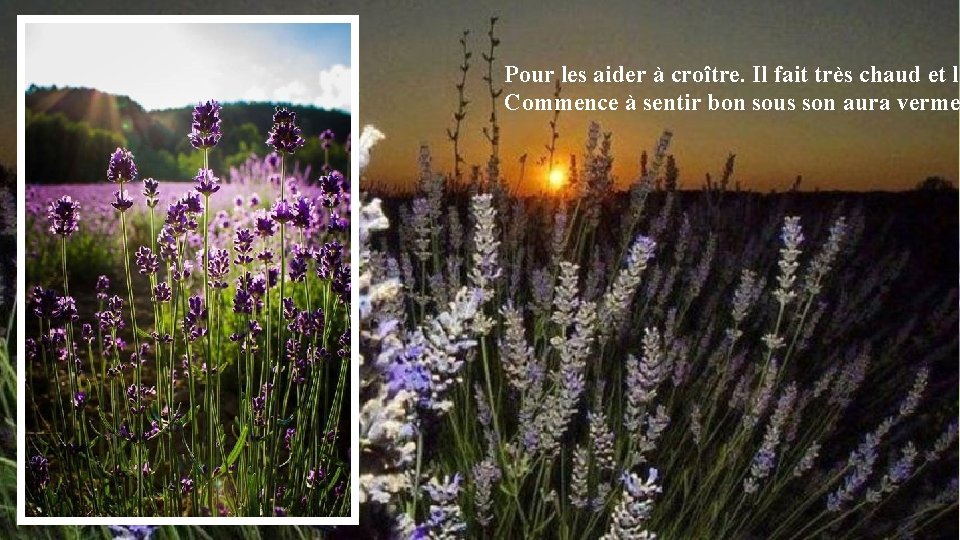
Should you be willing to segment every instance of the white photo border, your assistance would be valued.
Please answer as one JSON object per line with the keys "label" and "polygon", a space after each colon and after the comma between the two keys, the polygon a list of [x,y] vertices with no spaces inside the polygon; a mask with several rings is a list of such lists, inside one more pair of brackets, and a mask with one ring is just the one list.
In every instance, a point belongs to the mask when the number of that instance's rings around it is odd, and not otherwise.
{"label": "white photo border", "polygon": [[[359,230],[353,222],[359,214],[360,203],[358,142],[360,133],[359,116],[360,107],[359,90],[360,57],[359,52],[359,15],[70,15],[17,15],[17,22],[17,225],[16,308],[17,312],[16,333],[19,353],[17,357],[17,525],[189,525],[193,526],[216,525],[232,526],[281,525],[359,525],[359,364],[354,355],[359,354],[359,292],[355,285],[359,278]],[[350,377],[351,441],[350,462],[351,504],[349,517],[309,517],[305,516],[271,517],[47,517],[26,516],[26,474],[25,399],[26,377],[23,345],[26,341],[25,278],[25,116],[26,61],[25,44],[26,25],[31,23],[56,24],[149,24],[170,23],[215,24],[350,24],[350,48],[351,101],[350,168],[351,230],[350,234],[351,278],[351,342]]]}

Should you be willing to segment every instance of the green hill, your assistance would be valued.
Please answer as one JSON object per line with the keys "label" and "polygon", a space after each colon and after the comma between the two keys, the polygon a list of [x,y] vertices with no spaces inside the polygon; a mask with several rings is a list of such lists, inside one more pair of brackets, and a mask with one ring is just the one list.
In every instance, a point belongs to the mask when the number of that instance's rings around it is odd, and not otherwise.
{"label": "green hill", "polygon": [[[26,180],[33,183],[76,182],[95,182],[103,180],[109,154],[116,146],[125,146],[134,152],[141,174],[166,180],[189,179],[194,175],[201,162],[200,154],[191,147],[187,139],[191,121],[192,106],[148,112],[130,97],[111,94],[88,88],[31,87],[25,95],[27,113],[26,134]],[[269,150],[265,143],[276,103],[224,103],[221,113],[223,136],[220,143],[210,154],[210,164],[216,173],[225,175],[229,167],[240,163],[252,153],[264,156]],[[285,105],[296,112],[307,144],[296,153],[296,160],[303,166],[310,166],[316,174],[324,162],[324,154],[317,136],[325,129],[332,129],[337,137],[329,153],[330,166],[345,172],[349,167],[349,157],[343,148],[350,130],[350,116],[346,113],[307,106]]]}

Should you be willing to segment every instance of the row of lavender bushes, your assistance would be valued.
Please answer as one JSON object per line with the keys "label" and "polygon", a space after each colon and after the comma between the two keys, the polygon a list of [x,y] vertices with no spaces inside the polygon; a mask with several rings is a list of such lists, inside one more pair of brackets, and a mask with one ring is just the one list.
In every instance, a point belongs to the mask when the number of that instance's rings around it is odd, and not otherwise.
{"label": "row of lavender bushes", "polygon": [[[957,510],[956,401],[937,399],[929,389],[933,369],[949,392],[956,388],[957,293],[935,282],[906,299],[888,294],[909,262],[909,253],[889,249],[878,231],[865,229],[864,212],[855,205],[821,207],[802,217],[788,214],[790,193],[771,200],[713,190],[692,198],[673,191],[650,196],[670,139],[666,133],[624,204],[610,193],[610,137],[592,125],[579,169],[572,170],[574,198],[511,198],[493,178],[463,205],[443,176],[431,170],[428,153],[421,158],[420,192],[389,219],[377,199],[361,210],[361,330],[364,365],[361,428],[364,456],[362,482],[367,520],[389,515],[395,530],[418,537],[529,538],[854,538],[895,533],[909,537]],[[396,234],[377,233],[392,224]]]}
{"label": "row of lavender bushes", "polygon": [[[222,135],[219,103],[211,101],[196,106],[189,138],[204,160],[191,187],[177,197],[165,192],[185,186],[140,177],[133,154],[119,147],[109,158],[106,178],[117,187],[107,208],[65,195],[49,202],[43,215],[36,211],[27,216],[28,252],[34,254],[28,267],[27,414],[27,513],[39,516],[222,516],[347,515],[349,506],[348,424],[342,421],[349,385],[349,182],[339,171],[324,170],[315,182],[291,173],[292,158],[304,141],[293,112],[278,107],[266,144],[273,152],[265,159],[253,158],[225,184],[205,164]],[[100,277],[90,266],[112,270]]]}

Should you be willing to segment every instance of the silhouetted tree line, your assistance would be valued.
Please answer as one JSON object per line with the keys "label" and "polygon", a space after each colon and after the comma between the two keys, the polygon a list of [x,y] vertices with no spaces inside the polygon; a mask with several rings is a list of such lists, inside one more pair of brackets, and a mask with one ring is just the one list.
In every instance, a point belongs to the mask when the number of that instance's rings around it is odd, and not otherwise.
{"label": "silhouetted tree line", "polygon": [[[202,162],[202,156],[191,147],[186,135],[190,129],[192,107],[147,112],[132,99],[85,88],[30,87],[27,92],[26,178],[31,183],[94,182],[103,181],[108,156],[118,145],[132,150],[142,174],[164,180],[187,180],[195,175]],[[273,103],[225,103],[221,115],[224,135],[215,151],[209,154],[211,169],[224,178],[230,167],[242,163],[253,153],[263,157],[268,151],[265,141],[274,110]],[[344,147],[350,128],[350,115],[340,112],[308,107],[292,106],[308,143],[296,153],[296,161],[311,168],[315,179],[326,158],[318,135],[325,129],[333,129],[335,140],[328,153],[329,165],[342,171],[349,170],[349,157]]]}

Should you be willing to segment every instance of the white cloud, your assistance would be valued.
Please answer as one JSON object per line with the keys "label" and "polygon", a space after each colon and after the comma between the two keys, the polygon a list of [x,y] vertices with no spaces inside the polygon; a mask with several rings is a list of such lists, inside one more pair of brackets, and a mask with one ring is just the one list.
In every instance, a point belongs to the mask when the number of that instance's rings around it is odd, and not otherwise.
{"label": "white cloud", "polygon": [[242,98],[245,101],[252,102],[256,102],[267,101],[269,97],[266,91],[263,87],[259,86],[252,86],[247,89]]}
{"label": "white cloud", "polygon": [[351,111],[351,68],[337,63],[328,69],[319,71],[319,94],[314,100],[314,106],[330,109],[341,109],[347,111]]}
{"label": "white cloud", "polygon": [[305,84],[298,80],[294,80],[289,83],[274,90],[273,97],[275,101],[292,103],[296,104],[308,101],[307,96],[307,88]]}

